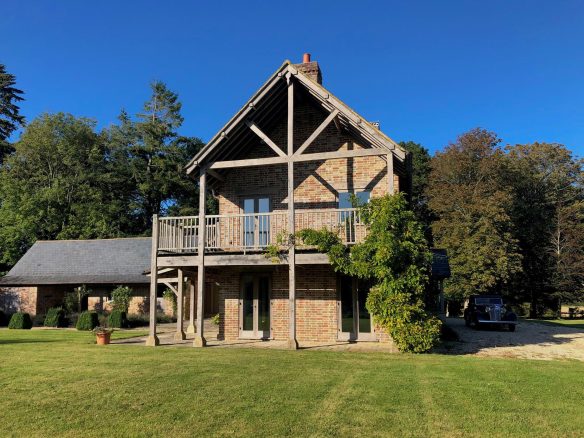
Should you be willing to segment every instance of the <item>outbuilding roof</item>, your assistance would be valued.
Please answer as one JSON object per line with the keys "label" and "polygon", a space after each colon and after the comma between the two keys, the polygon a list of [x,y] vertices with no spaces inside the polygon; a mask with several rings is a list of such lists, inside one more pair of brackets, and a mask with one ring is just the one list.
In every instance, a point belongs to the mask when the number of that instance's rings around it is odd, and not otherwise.
{"label": "outbuilding roof", "polygon": [[5,277],[0,278],[0,286],[46,285],[55,284],[149,284],[149,277],[143,275],[144,271],[150,268],[151,250],[151,237],[133,238],[79,240],[37,241],[8,273]]}

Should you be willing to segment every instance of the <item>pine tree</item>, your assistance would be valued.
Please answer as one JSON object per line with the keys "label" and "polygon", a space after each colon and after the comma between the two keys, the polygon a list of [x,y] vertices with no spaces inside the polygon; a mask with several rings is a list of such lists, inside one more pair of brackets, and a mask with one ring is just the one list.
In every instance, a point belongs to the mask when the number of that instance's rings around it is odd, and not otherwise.
{"label": "pine tree", "polygon": [[11,153],[13,149],[7,141],[11,134],[19,127],[24,125],[25,121],[24,117],[20,114],[17,102],[24,100],[22,97],[23,91],[14,87],[15,83],[15,76],[6,71],[5,65],[0,64],[0,165],[3,163],[3,159],[6,154]]}

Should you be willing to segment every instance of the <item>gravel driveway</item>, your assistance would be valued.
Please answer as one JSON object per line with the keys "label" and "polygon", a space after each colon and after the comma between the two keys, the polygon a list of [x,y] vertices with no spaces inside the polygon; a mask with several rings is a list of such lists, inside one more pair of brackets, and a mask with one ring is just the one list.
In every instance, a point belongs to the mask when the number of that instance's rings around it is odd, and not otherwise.
{"label": "gravel driveway", "polygon": [[503,357],[510,357],[547,360],[556,359],[574,359],[584,361],[584,330],[560,326],[545,325],[539,323],[522,321],[517,327],[516,332],[510,332],[506,330],[485,329],[477,330],[466,327],[462,318],[446,318],[445,323],[457,332],[461,342],[450,342],[442,351],[449,354],[470,354],[480,356]]}

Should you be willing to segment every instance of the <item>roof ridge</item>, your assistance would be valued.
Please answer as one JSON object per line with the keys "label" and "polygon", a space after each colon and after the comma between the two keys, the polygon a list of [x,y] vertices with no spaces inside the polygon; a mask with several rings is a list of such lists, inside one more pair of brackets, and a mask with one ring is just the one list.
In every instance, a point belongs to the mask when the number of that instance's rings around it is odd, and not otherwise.
{"label": "roof ridge", "polygon": [[112,238],[90,239],[64,239],[42,240],[38,240],[34,243],[49,243],[72,242],[94,242],[103,241],[126,240],[149,239],[151,239],[151,236],[137,236],[133,237],[124,237]]}

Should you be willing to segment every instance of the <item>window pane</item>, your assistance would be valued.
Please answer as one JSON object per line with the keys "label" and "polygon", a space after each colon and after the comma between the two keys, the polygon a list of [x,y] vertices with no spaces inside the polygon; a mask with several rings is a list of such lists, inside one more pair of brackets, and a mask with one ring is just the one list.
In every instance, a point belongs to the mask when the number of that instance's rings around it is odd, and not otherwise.
{"label": "window pane", "polygon": [[267,198],[259,198],[258,201],[258,213],[266,213],[270,212],[269,207],[269,199]]}
{"label": "window pane", "polygon": [[361,203],[363,204],[369,202],[370,198],[370,191],[361,191],[363,192],[358,192],[356,195],[360,202]]}
{"label": "window pane", "polygon": [[351,197],[351,193],[345,192],[338,194],[339,198],[338,208],[342,209],[345,208],[350,208],[353,206],[352,205],[350,201]]}
{"label": "window pane", "polygon": [[258,331],[269,332],[270,328],[270,312],[269,289],[269,277],[259,277],[259,283],[258,306],[259,310],[258,319]]}
{"label": "window pane", "polygon": [[[244,234],[244,244],[246,247],[250,247],[254,246],[254,216],[246,216],[243,218]],[[255,203],[254,199],[245,199],[243,205],[245,215],[246,214],[253,214],[255,209]]]}
{"label": "window pane", "polygon": [[254,209],[254,199],[245,199],[243,205],[245,214],[250,214],[255,212]]}
{"label": "window pane", "polygon": [[353,318],[353,306],[352,283],[352,278],[344,276],[342,276],[340,281],[341,299],[341,331],[350,333],[354,331]]}
{"label": "window pane", "polygon": [[371,333],[371,317],[365,306],[366,300],[370,289],[370,285],[366,282],[362,282],[360,281],[358,285],[358,298],[359,320],[359,333]]}
{"label": "window pane", "polygon": [[[270,217],[266,215],[259,217],[258,226],[259,224],[259,246],[267,246],[270,242],[269,234],[270,226]],[[259,198],[258,203],[259,213],[269,213],[270,211],[269,198]]]}
{"label": "window pane", "polygon": [[243,303],[242,306],[242,329],[245,331],[253,331],[253,279],[250,277],[244,279],[243,285],[242,298]]}

